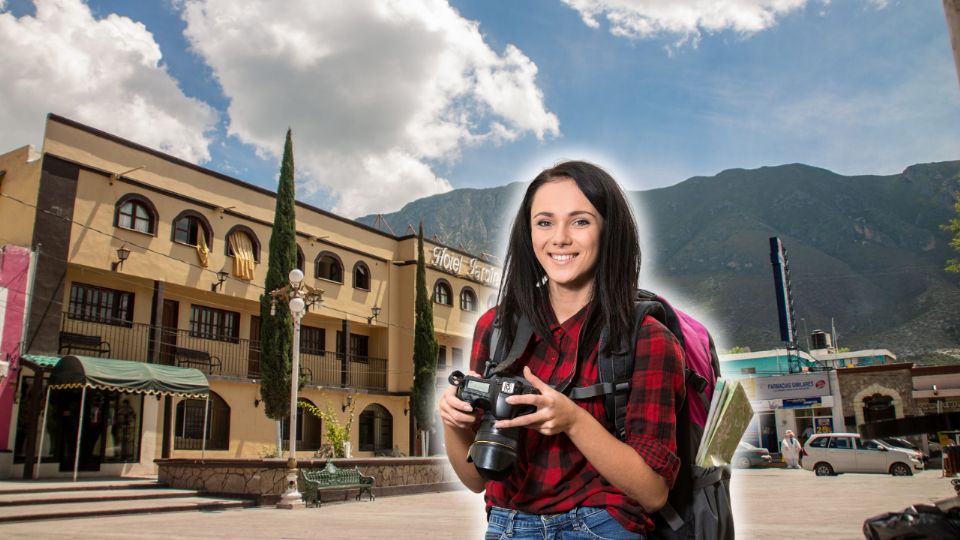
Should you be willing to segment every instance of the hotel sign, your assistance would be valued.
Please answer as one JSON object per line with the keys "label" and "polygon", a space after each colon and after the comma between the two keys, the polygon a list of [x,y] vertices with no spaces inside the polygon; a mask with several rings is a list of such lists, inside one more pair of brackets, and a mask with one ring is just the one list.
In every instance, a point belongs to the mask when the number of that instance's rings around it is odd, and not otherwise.
{"label": "hotel sign", "polygon": [[482,263],[476,258],[470,258],[451,252],[448,248],[434,247],[432,253],[432,258],[429,265],[442,271],[467,278],[494,287],[498,286],[501,278],[501,269]]}

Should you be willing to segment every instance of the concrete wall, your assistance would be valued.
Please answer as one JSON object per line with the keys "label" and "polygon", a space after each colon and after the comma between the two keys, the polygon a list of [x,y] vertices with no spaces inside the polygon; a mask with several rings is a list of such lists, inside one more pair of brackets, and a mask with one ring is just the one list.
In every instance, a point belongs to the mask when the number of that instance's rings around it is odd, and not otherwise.
{"label": "concrete wall", "polygon": [[12,449],[12,432],[14,404],[16,397],[19,363],[26,312],[28,287],[31,263],[31,252],[28,248],[9,245],[0,248],[0,360],[10,362],[5,372],[0,372],[0,451]]}
{"label": "concrete wall", "polygon": [[32,241],[37,198],[40,179],[41,162],[39,153],[31,146],[25,146],[0,156],[0,169],[6,172],[0,179],[0,192],[6,197],[0,197],[0,216],[3,216],[3,226],[0,244],[10,244],[29,247]]}
{"label": "concrete wall", "polygon": [[[840,392],[843,397],[843,413],[845,417],[855,416],[856,426],[864,422],[863,399],[876,394],[892,397],[896,418],[918,414],[913,399],[913,382],[911,374],[912,363],[870,367],[842,369],[837,371],[840,388]],[[855,426],[848,425],[847,428],[854,430]]]}
{"label": "concrete wall", "polygon": [[[203,461],[184,459],[158,460],[158,481],[173,488],[197,490],[215,494],[243,495],[257,498],[263,503],[275,502],[286,488],[286,461],[277,459],[244,461],[207,459]],[[462,488],[446,458],[382,458],[369,460],[353,459],[332,460],[338,468],[349,468],[358,467],[362,474],[376,478],[374,491],[376,495],[448,490]],[[321,460],[302,460],[297,463],[300,469],[322,469],[326,462]]]}

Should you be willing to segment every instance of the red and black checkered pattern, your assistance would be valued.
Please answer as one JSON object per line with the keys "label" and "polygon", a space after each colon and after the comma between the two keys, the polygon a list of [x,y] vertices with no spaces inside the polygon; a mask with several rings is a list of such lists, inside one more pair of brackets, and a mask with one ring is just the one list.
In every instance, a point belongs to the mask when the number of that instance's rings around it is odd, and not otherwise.
{"label": "red and black checkered pattern", "polygon": [[[638,504],[608,482],[598,473],[566,435],[546,436],[534,430],[523,430],[515,471],[504,480],[487,482],[485,498],[487,507],[496,506],[537,514],[550,514],[566,512],[578,506],[606,508],[619,522],[631,531],[644,532],[654,529],[653,521]],[[681,346],[671,332],[657,320],[648,316],[639,329],[636,346],[636,358],[645,358],[647,369],[634,371],[626,419],[626,443],[633,447],[646,463],[672,486],[679,467],[676,443],[676,413],[684,397],[683,354]],[[583,355],[577,374],[578,341],[590,309],[590,304],[562,324],[554,322],[551,326],[556,349],[535,335],[533,343],[514,365],[517,373],[528,365],[535,376],[552,385],[562,383],[573,375],[573,386],[588,386],[598,382],[597,348]],[[474,371],[482,373],[489,354],[489,338],[496,312],[495,308],[483,315],[477,324],[472,349],[471,364]],[[576,402],[608,429],[603,396]]]}

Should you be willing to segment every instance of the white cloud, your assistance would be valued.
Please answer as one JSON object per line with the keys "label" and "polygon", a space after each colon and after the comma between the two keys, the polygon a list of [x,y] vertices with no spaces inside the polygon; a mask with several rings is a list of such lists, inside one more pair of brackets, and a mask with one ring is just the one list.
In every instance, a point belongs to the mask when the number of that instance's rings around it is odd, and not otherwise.
{"label": "white cloud", "polygon": [[334,211],[351,216],[394,210],[412,199],[450,190],[450,182],[434,173],[434,165],[456,161],[465,146],[487,143],[502,143],[530,133],[540,139],[559,135],[558,118],[547,110],[536,80],[537,66],[517,48],[509,45],[503,54],[495,53],[484,41],[476,23],[464,19],[443,0],[333,1],[293,0],[288,2],[216,0],[181,0],[186,38],[213,70],[229,100],[229,134],[256,147],[264,155],[276,156],[280,151],[285,128],[293,127],[298,183],[307,194],[323,191],[335,197]]}
{"label": "white cloud", "polygon": [[0,151],[40,141],[45,113],[53,112],[162,150],[191,161],[209,160],[207,133],[216,123],[216,112],[207,105],[184,95],[175,81],[160,64],[161,52],[151,33],[140,23],[115,15],[95,19],[86,5],[79,0],[35,0],[36,15],[17,18],[8,12],[0,14],[0,70],[4,82],[0,86],[0,117],[5,125],[0,130]]}
{"label": "white cloud", "polygon": [[774,26],[778,17],[803,7],[810,0],[574,0],[561,0],[579,13],[585,24],[593,28],[600,28],[600,17],[606,19],[612,34],[633,39],[643,39],[666,35],[676,36],[679,44],[698,41],[701,31],[716,32],[728,30],[743,34],[755,33]]}

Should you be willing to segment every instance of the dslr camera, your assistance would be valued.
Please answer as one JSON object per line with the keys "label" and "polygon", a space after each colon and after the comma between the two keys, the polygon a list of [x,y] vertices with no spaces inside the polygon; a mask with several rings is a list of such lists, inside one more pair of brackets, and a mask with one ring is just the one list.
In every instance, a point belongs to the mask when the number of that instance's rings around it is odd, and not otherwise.
{"label": "dslr camera", "polygon": [[510,428],[500,429],[493,426],[497,420],[511,419],[534,412],[536,408],[529,405],[513,405],[506,402],[506,398],[515,395],[540,393],[524,379],[511,376],[495,376],[488,378],[465,376],[461,371],[453,371],[448,378],[450,384],[457,387],[456,396],[473,407],[483,409],[483,414],[478,432],[468,454],[468,461],[473,462],[481,476],[487,480],[502,480],[510,473],[517,456],[520,428]]}

